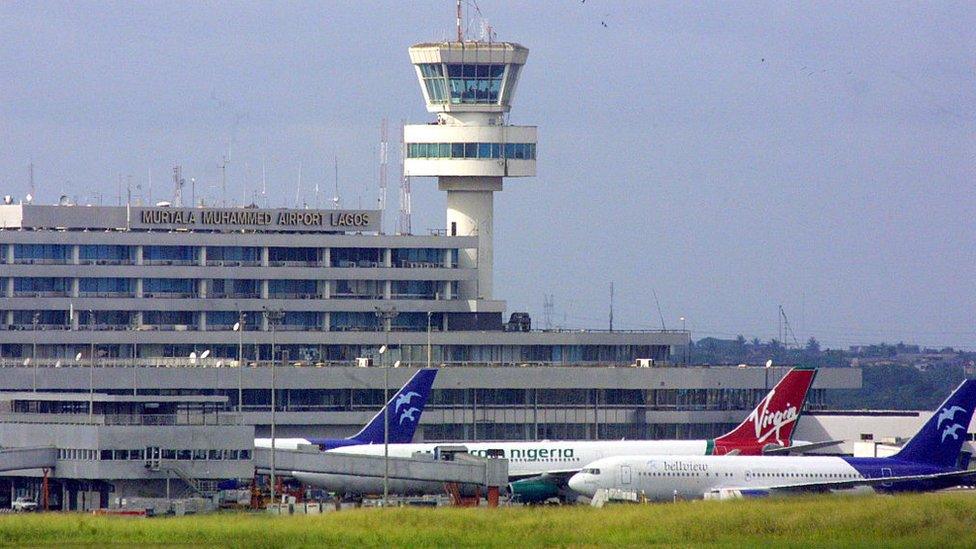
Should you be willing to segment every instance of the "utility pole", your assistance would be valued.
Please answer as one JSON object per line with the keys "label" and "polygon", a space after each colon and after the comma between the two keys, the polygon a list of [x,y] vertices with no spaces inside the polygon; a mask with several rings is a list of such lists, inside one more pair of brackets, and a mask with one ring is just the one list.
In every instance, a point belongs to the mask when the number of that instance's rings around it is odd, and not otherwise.
{"label": "utility pole", "polygon": [[271,356],[271,449],[270,490],[271,502],[275,503],[276,461],[276,442],[275,438],[276,420],[275,416],[276,410],[276,361],[275,357],[276,341],[276,332],[277,326],[284,317],[284,313],[279,309],[270,310],[265,309],[264,313],[271,327],[272,333]]}
{"label": "utility pole", "polygon": [[93,423],[94,382],[95,356],[95,338],[94,334],[95,326],[94,312],[89,310],[90,351],[89,385],[89,424]]}
{"label": "utility pole", "polygon": [[238,321],[234,326],[234,330],[238,332],[239,339],[238,358],[238,413],[240,417],[240,426],[244,424],[242,407],[243,403],[243,386],[242,388],[244,363],[243,350],[243,334],[246,318],[246,313],[239,311],[239,317]]}
{"label": "utility pole", "polygon": [[37,392],[37,369],[38,367],[36,354],[37,348],[37,337],[36,332],[40,314],[34,311],[32,319],[32,351],[31,360],[33,363],[33,367],[32,386],[33,392]]}
{"label": "utility pole", "polygon": [[[381,347],[380,352],[381,364],[384,371],[384,403],[389,403],[389,369],[386,363],[385,354],[389,349],[389,336],[393,320],[399,314],[395,308],[383,309],[376,307],[375,312],[377,318],[381,320],[381,328],[385,333],[385,344]],[[387,508],[389,501],[389,406],[384,404],[384,474],[383,485],[384,489],[383,502],[383,506]]]}

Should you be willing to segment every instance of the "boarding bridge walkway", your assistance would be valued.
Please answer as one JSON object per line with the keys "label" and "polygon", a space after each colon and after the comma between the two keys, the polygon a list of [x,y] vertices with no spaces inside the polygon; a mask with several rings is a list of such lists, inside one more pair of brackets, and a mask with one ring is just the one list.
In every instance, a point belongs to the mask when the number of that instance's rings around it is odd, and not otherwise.
{"label": "boarding bridge walkway", "polygon": [[5,472],[34,469],[53,468],[55,467],[58,455],[58,450],[54,447],[28,447],[24,448],[0,448],[0,473]]}
{"label": "boarding bridge walkway", "polygon": [[[453,461],[438,461],[429,456],[411,458],[389,457],[389,478],[410,481],[422,481],[498,488],[508,484],[508,460],[477,458],[465,455]],[[291,450],[275,450],[275,469],[278,474],[287,475],[294,471],[313,473],[375,477],[384,477],[384,457],[342,454],[333,452],[323,452],[312,446],[307,449]],[[254,467],[262,473],[270,472],[271,450],[267,448],[254,448]]]}

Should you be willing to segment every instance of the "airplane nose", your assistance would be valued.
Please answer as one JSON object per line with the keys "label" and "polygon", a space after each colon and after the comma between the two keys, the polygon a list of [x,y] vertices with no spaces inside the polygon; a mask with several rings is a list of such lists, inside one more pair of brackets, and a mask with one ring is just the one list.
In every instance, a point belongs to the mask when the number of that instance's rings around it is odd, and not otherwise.
{"label": "airplane nose", "polygon": [[592,496],[594,492],[592,482],[586,482],[585,475],[581,473],[577,473],[570,478],[568,482],[569,487],[576,492],[588,496]]}

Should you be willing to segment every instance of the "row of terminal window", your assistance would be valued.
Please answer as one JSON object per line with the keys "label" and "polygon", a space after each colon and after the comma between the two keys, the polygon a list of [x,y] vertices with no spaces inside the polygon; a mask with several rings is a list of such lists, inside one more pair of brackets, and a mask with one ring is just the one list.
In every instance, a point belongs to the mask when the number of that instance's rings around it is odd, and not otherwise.
{"label": "row of terminal window", "polygon": [[[143,278],[142,292],[144,296],[159,297],[195,297],[200,292],[199,283],[201,279],[184,278]],[[101,295],[119,297],[127,295],[133,297],[136,290],[136,278],[80,278],[78,284],[79,295],[88,297]],[[318,280],[301,279],[268,280],[268,297],[290,299],[324,298],[325,293]],[[261,279],[202,279],[206,281],[208,297],[259,298],[261,291]],[[55,277],[15,277],[13,284],[14,295],[60,294],[66,296],[71,290],[71,278]],[[331,298],[380,299],[384,297],[386,280],[335,280],[330,294]],[[434,299],[442,290],[443,281],[427,280],[393,280],[390,288],[392,297],[402,299]],[[457,294],[457,281],[446,281],[453,293]]]}
{"label": "row of terminal window", "polygon": [[[247,449],[161,449],[161,456],[162,460],[181,461],[220,461],[251,460],[251,450]],[[70,449],[60,448],[58,452],[58,459],[65,460],[100,461],[125,461],[132,460],[141,461],[147,458],[146,449],[114,449],[110,450],[80,449]]]}
{"label": "row of terminal window", "polygon": [[[390,252],[391,267],[455,267],[457,263],[458,249],[448,249],[446,258],[444,248],[392,248]],[[14,263],[70,263],[73,245],[58,244],[13,244]],[[383,264],[385,251],[381,248],[330,248],[328,266],[335,267],[377,267]],[[261,265],[261,247],[229,246],[206,246],[206,261],[208,265]],[[135,262],[136,247],[124,245],[79,245],[79,260],[84,263],[130,264]],[[142,246],[142,255],[144,264],[194,264],[198,262],[200,246]],[[325,249],[314,247],[268,247],[268,260],[270,265],[285,263],[311,265],[320,265],[325,257]]]}
{"label": "row of terminal window", "polygon": [[[129,329],[136,323],[137,311],[95,311],[79,310],[74,313],[82,330],[91,323],[102,329]],[[142,312],[141,325],[158,329],[196,329],[200,313],[189,311],[167,311],[151,310]],[[381,329],[381,323],[374,312],[357,312],[338,311],[329,313],[329,329],[333,331],[375,331]],[[67,327],[69,323],[69,310],[43,310],[39,311],[14,311],[12,325],[24,330],[32,329],[35,313],[37,316],[37,324],[44,329],[53,326]],[[392,329],[414,331],[427,329],[429,324],[433,330],[437,330],[443,318],[443,313],[434,313],[429,316],[426,312],[401,312],[392,321]],[[310,311],[287,311],[280,322],[282,329],[321,330],[325,324],[325,313]],[[207,311],[206,316],[208,330],[230,329],[240,318],[238,311]],[[245,331],[257,330],[262,325],[263,311],[246,311],[243,324]]]}
{"label": "row of terminal window", "polygon": [[407,158],[443,158],[466,159],[522,159],[531,160],[536,158],[536,143],[409,143],[407,149]]}

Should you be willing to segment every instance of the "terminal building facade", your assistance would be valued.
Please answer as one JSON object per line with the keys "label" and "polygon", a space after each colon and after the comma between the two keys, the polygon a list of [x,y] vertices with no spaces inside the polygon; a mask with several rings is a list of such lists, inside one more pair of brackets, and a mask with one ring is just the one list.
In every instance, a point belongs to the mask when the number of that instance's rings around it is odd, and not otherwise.
{"label": "terminal building facade", "polygon": [[[431,121],[404,127],[404,172],[409,177],[434,177],[447,196],[445,227],[424,235],[384,234],[381,211],[183,207],[178,188],[173,204],[105,206],[10,204],[0,206],[0,368],[0,390],[97,391],[108,394],[221,396],[265,437],[269,420],[271,355],[284,366],[278,371],[275,399],[281,436],[352,435],[383,402],[382,370],[357,365],[398,364],[390,384],[406,381],[409,366],[443,366],[418,437],[428,440],[565,438],[701,437],[717,434],[748,412],[773,380],[768,369],[668,368],[691,337],[686,331],[533,330],[524,315],[506,322],[507,304],[493,294],[494,198],[508,177],[534,177],[539,152],[536,127],[509,125],[508,115],[529,51],[516,43],[463,42],[421,43],[409,51]],[[822,401],[823,391],[859,387],[860,371],[840,369],[819,375],[812,399]]]}

